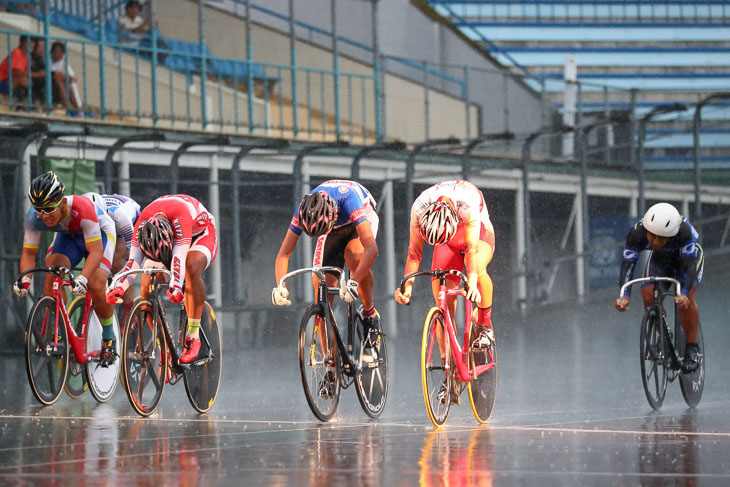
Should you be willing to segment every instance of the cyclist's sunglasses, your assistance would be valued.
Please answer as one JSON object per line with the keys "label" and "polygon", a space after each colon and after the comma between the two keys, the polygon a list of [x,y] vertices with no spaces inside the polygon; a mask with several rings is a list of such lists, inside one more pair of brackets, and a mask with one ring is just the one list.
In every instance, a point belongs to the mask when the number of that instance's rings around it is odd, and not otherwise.
{"label": "cyclist's sunglasses", "polygon": [[56,210],[63,200],[64,199],[60,199],[55,205],[43,207],[34,207],[35,211],[39,213],[40,214],[50,214],[54,212]]}

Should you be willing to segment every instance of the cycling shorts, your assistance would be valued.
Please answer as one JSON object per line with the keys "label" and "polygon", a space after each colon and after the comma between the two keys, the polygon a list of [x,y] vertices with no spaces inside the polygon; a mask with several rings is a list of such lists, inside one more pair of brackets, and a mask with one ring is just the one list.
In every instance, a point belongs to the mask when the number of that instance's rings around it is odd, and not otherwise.
{"label": "cycling shorts", "polygon": [[[84,258],[88,257],[89,253],[86,246],[83,234],[71,234],[58,232],[47,252],[47,256],[54,254],[62,254],[69,258],[70,262],[72,268],[76,267]],[[100,268],[110,273],[115,249],[115,242],[111,239],[107,238],[107,234],[103,231],[101,234],[103,250],[103,256],[99,268]]]}
{"label": "cycling shorts", "polygon": [[215,219],[211,216],[211,224],[201,233],[193,237],[188,253],[191,251],[197,251],[203,253],[207,259],[206,268],[214,261],[217,256],[218,247],[215,224]]}
{"label": "cycling shorts", "polygon": [[[438,269],[451,269],[463,271],[464,267],[465,249],[465,233],[466,225],[462,225],[457,228],[457,233],[448,243],[434,246],[431,270]],[[487,243],[494,253],[495,245],[495,241],[494,234],[482,223],[480,229],[480,241]],[[446,277],[456,283],[460,282],[458,276],[450,275]]]}
{"label": "cycling shorts", "polygon": [[[696,244],[698,248],[693,265],[697,266],[697,276],[694,283],[685,283],[687,275],[686,271],[680,271],[680,258],[676,255],[670,255],[654,252],[650,252],[648,257],[646,266],[643,277],[657,276],[670,277],[680,281],[688,291],[692,289],[692,285],[699,287],[703,274],[704,262],[703,255],[703,251],[700,245]],[[671,285],[666,282],[661,282],[663,287],[667,288]],[[653,284],[645,282],[640,286],[643,288]]]}
{"label": "cycling shorts", "polygon": [[[350,241],[359,238],[355,224],[348,224],[335,229],[328,233],[317,238],[314,251],[313,262],[313,266],[336,266],[344,269],[345,263],[345,250]],[[373,235],[374,239],[377,235],[379,220],[376,212],[372,210],[367,213],[367,218],[371,225]]]}

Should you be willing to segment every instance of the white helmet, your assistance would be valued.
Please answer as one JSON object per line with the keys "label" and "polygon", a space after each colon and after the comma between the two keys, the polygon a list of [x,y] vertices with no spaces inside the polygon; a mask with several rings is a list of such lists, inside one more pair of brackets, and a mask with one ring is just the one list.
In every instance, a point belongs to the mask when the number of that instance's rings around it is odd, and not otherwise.
{"label": "white helmet", "polygon": [[87,192],[82,195],[92,200],[93,203],[105,212],[107,212],[107,207],[105,201],[101,195],[95,192]]}
{"label": "white helmet", "polygon": [[664,237],[673,237],[678,233],[682,219],[678,211],[673,205],[666,203],[658,203],[649,208],[644,216],[642,222],[645,229],[656,235]]}
{"label": "white helmet", "polygon": [[418,223],[420,234],[425,241],[432,245],[438,245],[446,243],[452,239],[456,232],[459,222],[457,214],[453,207],[448,203],[444,201],[439,201],[429,205],[424,212],[419,218]]}

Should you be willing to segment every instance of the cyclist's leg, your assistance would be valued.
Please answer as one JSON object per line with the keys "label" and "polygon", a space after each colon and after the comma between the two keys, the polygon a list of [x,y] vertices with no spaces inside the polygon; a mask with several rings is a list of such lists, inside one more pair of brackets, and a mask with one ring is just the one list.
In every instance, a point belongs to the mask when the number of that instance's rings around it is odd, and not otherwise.
{"label": "cyclist's leg", "polygon": [[211,226],[200,236],[194,240],[187,254],[185,264],[185,305],[188,316],[188,326],[184,346],[184,352],[180,359],[180,363],[190,363],[196,359],[200,348],[199,328],[206,295],[206,288],[202,276],[204,270],[215,260],[217,253],[217,244],[215,227]]}
{"label": "cyclist's leg", "polygon": [[688,295],[689,301],[690,301],[689,308],[685,309],[680,309],[679,313],[680,315],[680,321],[686,336],[687,343],[697,343],[699,316],[699,309],[695,297],[697,286],[693,285]]}
{"label": "cyclist's leg", "polygon": [[494,338],[492,330],[491,314],[492,310],[493,283],[487,271],[487,268],[492,259],[494,251],[494,234],[482,225],[480,240],[477,245],[477,255],[478,283],[481,299],[476,305],[478,332],[477,343],[473,346],[485,347],[489,346]]}
{"label": "cyclist's leg", "polygon": [[[448,245],[436,245],[434,250],[431,269],[463,269],[464,261],[463,256],[458,249]],[[443,327],[439,325],[436,332],[442,359],[446,356],[444,333]],[[457,301],[456,296],[447,297],[447,304],[452,321],[456,311]],[[448,289],[454,289],[458,287],[460,282],[457,276],[447,276],[446,284]],[[438,303],[439,283],[439,279],[432,279],[431,283],[434,302]]]}
{"label": "cyclist's leg", "polygon": [[[345,264],[344,251],[346,244],[342,239],[343,229],[339,228],[327,234],[319,236],[315,241],[315,245],[312,263],[313,267],[328,266],[334,266],[342,268]],[[329,352],[326,327],[321,322],[322,318],[318,318],[318,338],[323,357],[327,357]],[[314,275],[312,275],[312,284],[314,288],[315,301],[319,300],[318,293],[319,279]],[[327,273],[326,278],[327,286],[332,287],[337,286],[337,277]],[[333,303],[334,296],[328,296],[330,307]]]}
{"label": "cyclist's leg", "polygon": [[[114,304],[107,303],[106,298],[106,287],[113,260],[115,245],[115,239],[102,232],[103,258],[98,268],[93,271],[88,281],[88,291],[91,295],[92,299],[92,306],[102,325],[102,352],[106,349],[113,349],[113,344],[107,343],[116,340],[113,328],[113,322]],[[84,245],[83,250],[85,256],[89,255],[82,240],[77,239],[77,244]],[[103,345],[105,341],[108,345]]]}
{"label": "cyclist's leg", "polygon": [[[348,236],[344,256],[347,265],[351,272],[358,268],[365,251],[364,247],[358,235],[356,227],[354,225]],[[370,316],[375,315],[373,296],[373,285],[374,279],[371,271],[366,274],[365,278],[360,280],[358,289],[366,316]],[[376,212],[368,206],[366,214],[374,239],[377,238],[377,234],[379,226],[379,218]]]}
{"label": "cyclist's leg", "polygon": [[[70,236],[61,233],[57,233],[53,241],[46,254],[45,262],[47,266],[51,266],[56,265],[71,268],[79,263],[82,259],[82,255]],[[44,295],[52,296],[53,275],[47,272],[44,287]],[[66,292],[61,292],[62,299],[66,302]]]}

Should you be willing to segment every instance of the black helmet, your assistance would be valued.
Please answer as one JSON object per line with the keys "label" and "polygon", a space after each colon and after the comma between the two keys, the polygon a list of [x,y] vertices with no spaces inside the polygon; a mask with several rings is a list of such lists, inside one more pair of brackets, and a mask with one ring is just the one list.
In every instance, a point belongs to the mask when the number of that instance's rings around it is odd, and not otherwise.
{"label": "black helmet", "polygon": [[33,207],[40,208],[52,206],[56,204],[63,198],[65,190],[65,186],[54,172],[49,171],[32,180],[29,187],[28,196]]}
{"label": "black helmet", "polygon": [[299,206],[298,217],[300,223],[305,233],[313,237],[317,237],[327,233],[333,228],[337,214],[337,204],[333,198],[323,191],[319,191],[304,196]]}
{"label": "black helmet", "polygon": [[151,260],[159,262],[163,264],[169,268],[172,260],[172,250],[174,243],[174,234],[170,223],[168,219],[164,217],[152,217],[138,228],[137,238],[140,248],[145,256]]}

